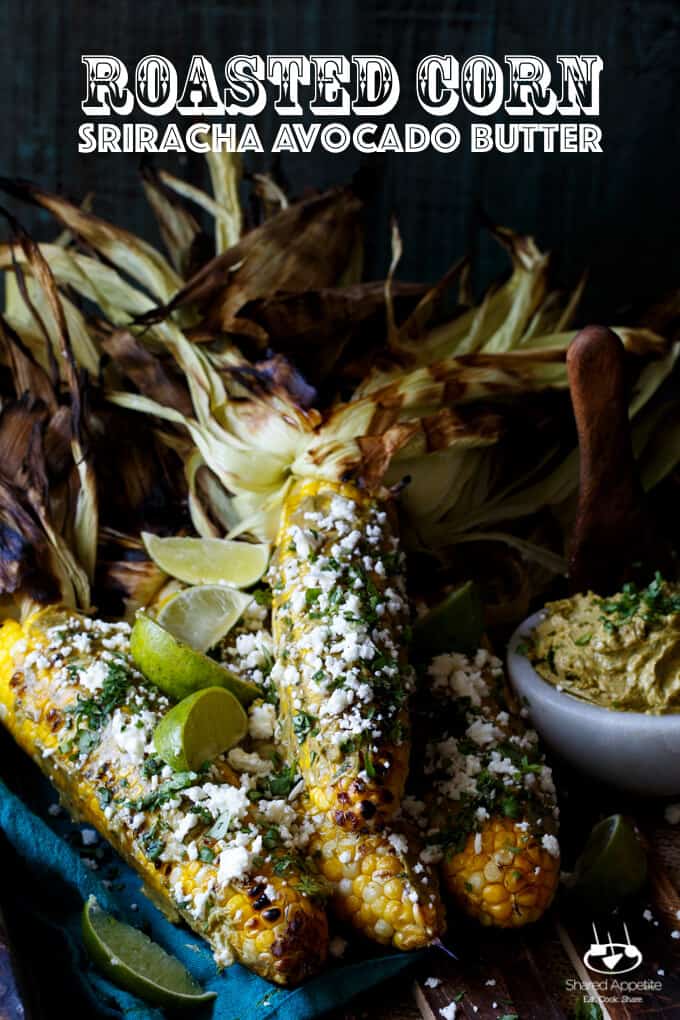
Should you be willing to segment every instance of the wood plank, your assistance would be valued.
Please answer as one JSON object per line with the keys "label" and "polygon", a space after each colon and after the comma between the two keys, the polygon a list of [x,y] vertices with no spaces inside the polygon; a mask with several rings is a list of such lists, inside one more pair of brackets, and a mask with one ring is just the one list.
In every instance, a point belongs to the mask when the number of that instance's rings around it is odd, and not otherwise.
{"label": "wood plank", "polygon": [[[458,1004],[457,1017],[480,1017],[518,1014],[524,1020],[564,1020],[565,1014],[551,986],[550,974],[543,966],[537,948],[545,939],[546,925],[540,925],[531,933],[512,931],[502,932],[476,929],[461,922],[460,928],[450,935],[449,940],[455,947],[464,946],[460,961],[451,960],[443,954],[432,954],[419,970],[413,988],[416,1001],[423,1017],[440,1019],[439,1010],[454,1002]],[[427,978],[437,978],[441,983],[435,988],[427,987]]]}

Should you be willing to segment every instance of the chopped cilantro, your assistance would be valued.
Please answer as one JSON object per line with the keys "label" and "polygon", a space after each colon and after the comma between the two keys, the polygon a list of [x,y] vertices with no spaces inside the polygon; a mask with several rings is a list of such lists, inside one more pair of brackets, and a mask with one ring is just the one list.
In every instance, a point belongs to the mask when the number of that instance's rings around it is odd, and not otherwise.
{"label": "chopped cilantro", "polygon": [[504,816],[513,819],[520,817],[520,807],[516,797],[505,797],[501,803]]}
{"label": "chopped cilantro", "polygon": [[271,608],[272,604],[272,593],[271,589],[263,588],[253,591],[253,597],[256,603],[260,606]]}
{"label": "chopped cilantro", "polygon": [[197,777],[196,772],[177,772],[173,777],[155,790],[140,798],[128,802],[129,806],[136,811],[153,810],[170,800],[179,792],[195,784]]}
{"label": "chopped cilantro", "polygon": [[142,766],[142,772],[145,778],[150,778],[154,775],[160,774],[165,764],[163,760],[156,756],[149,756],[144,762]]}
{"label": "chopped cilantro", "polygon": [[277,771],[273,771],[259,779],[256,790],[251,791],[253,800],[284,798],[288,796],[298,780],[298,772],[295,765],[284,765]]}
{"label": "chopped cilantro", "polygon": [[306,712],[298,712],[293,717],[293,729],[299,743],[302,744],[307,737],[316,735],[318,731],[318,724],[315,717]]}
{"label": "chopped cilantro", "polygon": [[[75,717],[76,727],[83,733],[79,738],[78,748],[81,754],[87,754],[98,741],[94,736],[108,721],[113,712],[125,702],[130,685],[130,677],[124,660],[118,659],[108,663],[108,672],[101,689],[94,697],[82,698],[79,694],[78,701],[66,710]],[[91,731],[91,736],[86,737],[83,731]]]}
{"label": "chopped cilantro", "polygon": [[309,862],[295,852],[283,852],[275,858],[273,866],[274,875],[283,876],[294,875],[296,879],[296,887],[303,894],[312,897],[324,897],[327,893],[327,887],[324,880],[312,867]]}
{"label": "chopped cilantro", "polygon": [[581,998],[576,1004],[572,1014],[573,1020],[602,1020],[603,1016],[601,1008],[598,1003],[592,1002],[588,1002],[585,998]]}
{"label": "chopped cilantro", "polygon": [[149,830],[141,836],[141,841],[144,852],[150,861],[154,862],[157,861],[164,847],[164,843],[160,836],[161,823],[157,819]]}
{"label": "chopped cilantro", "polygon": [[281,845],[281,838],[278,829],[274,826],[272,826],[263,833],[263,845],[266,850],[270,851],[275,849]]}
{"label": "chopped cilantro", "polygon": [[610,631],[630,621],[638,614],[648,624],[653,625],[660,622],[663,617],[680,613],[680,593],[672,589],[664,580],[661,574],[657,572],[652,582],[644,589],[638,588],[635,583],[629,582],[624,585],[621,593],[613,598],[600,600],[599,606],[604,615],[601,619],[606,629]]}
{"label": "chopped cilantro", "polygon": [[100,738],[98,732],[95,730],[86,729],[81,731],[77,743],[79,755],[87,755],[94,747],[98,745]]}

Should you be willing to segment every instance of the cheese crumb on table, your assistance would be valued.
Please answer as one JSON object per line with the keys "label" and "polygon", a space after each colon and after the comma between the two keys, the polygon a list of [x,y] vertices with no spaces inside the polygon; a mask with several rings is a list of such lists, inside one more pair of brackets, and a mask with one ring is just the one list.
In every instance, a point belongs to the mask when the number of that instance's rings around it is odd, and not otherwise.
{"label": "cheese crumb on table", "polygon": [[347,940],[339,936],[335,936],[330,940],[329,947],[329,952],[331,956],[338,959],[343,957],[348,944]]}
{"label": "cheese crumb on table", "polygon": [[664,816],[666,821],[670,824],[674,825],[680,823],[680,803],[668,805],[665,809]]}

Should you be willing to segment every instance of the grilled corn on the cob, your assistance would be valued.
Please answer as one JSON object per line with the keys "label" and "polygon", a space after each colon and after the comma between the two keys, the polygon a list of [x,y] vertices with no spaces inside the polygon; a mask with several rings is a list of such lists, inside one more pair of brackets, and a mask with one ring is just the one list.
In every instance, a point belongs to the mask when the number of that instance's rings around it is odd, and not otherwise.
{"label": "grilled corn on the cob", "polygon": [[501,662],[482,648],[471,658],[458,654],[436,656],[429,668],[429,682],[421,722],[428,731],[424,771],[420,778],[424,799],[405,798],[404,811],[417,819],[429,845],[425,852],[427,860],[441,858],[442,877],[448,889],[462,909],[485,925],[515,927],[537,920],[551,904],[559,878],[559,846],[556,838],[558,811],[552,777],[538,750],[536,733],[525,728],[521,717],[508,711]]}
{"label": "grilled corn on the cob", "polygon": [[285,503],[279,535],[277,559],[272,572],[273,616],[276,662],[272,675],[280,698],[281,739],[289,757],[297,759],[313,810],[328,813],[337,826],[348,829],[379,828],[399,807],[408,768],[408,699],[414,683],[402,651],[406,610],[401,557],[385,508],[354,486],[318,481],[299,483]]}
{"label": "grilled corn on the cob", "polygon": [[[329,815],[313,809],[304,793],[296,762],[285,766],[275,741],[274,705],[256,702],[250,708],[250,749],[235,748],[228,757],[237,770],[250,770],[256,777],[256,791],[273,803],[259,805],[264,810],[273,810],[290,825],[296,810],[304,830],[313,832],[307,848],[330,891],[330,906],[338,917],[374,941],[401,949],[415,949],[429,945],[444,929],[443,907],[440,899],[437,869],[419,860],[418,840],[411,827],[377,833],[348,830],[337,825]],[[271,637],[263,626],[265,613],[256,606],[247,611],[234,637],[225,642],[222,651],[225,660],[239,675],[262,684],[270,665]]]}
{"label": "grilled corn on the cob", "polygon": [[325,958],[328,938],[326,914],[313,895],[319,888],[310,864],[297,850],[293,834],[285,841],[270,818],[263,818],[250,801],[248,776],[240,780],[222,760],[197,773],[174,773],[155,756],[150,740],[156,721],[169,706],[167,699],[135,671],[128,656],[129,628],[126,623],[106,624],[61,610],[45,610],[22,625],[7,620],[0,631],[0,713],[5,726],[54,783],[72,813],[93,825],[142,876],[157,900],[182,918],[212,945],[218,963],[227,963],[233,956],[264,977],[281,984],[294,984],[317,971]]}
{"label": "grilled corn on the cob", "polygon": [[403,950],[413,950],[426,947],[444,933],[445,923],[436,870],[419,860],[419,843],[416,836],[406,827],[379,832],[353,832],[341,829],[331,821],[317,818],[309,849],[331,889],[331,905],[338,917],[372,940]]}

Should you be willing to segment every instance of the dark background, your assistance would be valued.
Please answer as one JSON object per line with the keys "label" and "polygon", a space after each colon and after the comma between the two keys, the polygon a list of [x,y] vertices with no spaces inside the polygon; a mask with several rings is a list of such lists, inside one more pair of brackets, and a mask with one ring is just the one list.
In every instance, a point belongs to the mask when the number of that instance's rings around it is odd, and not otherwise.
{"label": "dark background", "polygon": [[[535,235],[541,245],[555,251],[562,278],[572,281],[588,266],[590,278],[583,316],[623,322],[632,305],[641,305],[680,283],[680,219],[678,215],[680,91],[680,3],[676,0],[325,0],[260,0],[225,3],[160,0],[0,0],[0,121],[2,132],[0,174],[24,177],[79,200],[89,191],[97,192],[96,211],[155,240],[158,235],[137,181],[137,155],[79,156],[76,126],[82,121],[82,53],[113,53],[132,66],[142,55],[158,51],[176,62],[180,76],[192,52],[204,53],[218,68],[233,52],[286,53],[380,53],[392,59],[400,73],[403,98],[388,120],[429,122],[415,100],[414,71],[421,56],[451,52],[461,60],[473,54],[536,53],[553,65],[555,53],[597,53],[605,59],[601,90],[603,155],[470,155],[465,144],[454,154],[393,155],[376,161],[380,185],[368,217],[368,276],[383,276],[388,263],[389,215],[397,212],[406,248],[399,274],[403,279],[435,279],[465,249],[477,251],[478,283],[505,267],[504,259],[479,229],[479,206],[498,222]],[[0,864],[8,877],[2,894],[22,959],[30,961],[39,945],[40,966],[26,974],[41,1016],[63,1015],[65,1002],[74,1018],[88,1013],[67,980],[68,970],[49,931],[35,922],[22,926],[23,865],[0,843]],[[282,168],[293,194],[349,179],[359,166],[359,155],[332,156],[322,153],[284,159]],[[55,229],[34,210],[6,202],[38,237],[51,238]],[[206,180],[200,157],[189,157],[183,166],[174,157],[163,161],[194,181]],[[272,137],[276,119],[270,112],[257,124],[264,139]],[[259,169],[269,161],[261,156],[250,168]],[[3,738],[3,761],[12,753]],[[22,773],[18,760],[6,772]]]}
{"label": "dark background", "polygon": [[[598,53],[604,60],[601,89],[604,154],[556,154],[470,155],[465,137],[458,153],[391,155],[375,160],[381,183],[369,216],[368,276],[384,276],[388,260],[389,214],[397,212],[406,248],[399,275],[403,278],[434,279],[465,249],[477,250],[482,280],[505,266],[503,257],[479,230],[479,206],[496,221],[536,235],[540,244],[555,251],[565,281],[591,267],[587,309],[614,322],[623,318],[630,303],[641,303],[680,283],[678,211],[680,92],[680,4],[675,0],[511,0],[418,0],[339,0],[335,2],[279,0],[213,4],[204,0],[117,0],[113,2],[6,0],[0,5],[0,115],[4,139],[0,173],[26,177],[79,200],[89,190],[97,191],[96,210],[155,239],[155,229],[137,181],[137,155],[77,155],[77,131],[83,87],[81,53],[114,53],[132,68],[141,55],[157,51],[176,61],[181,76],[193,51],[212,59],[220,80],[222,61],[234,52],[285,53],[380,53],[390,57],[400,72],[403,98],[387,120],[429,122],[415,99],[414,74],[419,58],[429,53],[451,53],[462,59],[473,54],[536,53],[554,67],[554,53]],[[359,155],[332,156],[321,153],[284,158],[282,169],[293,193],[348,179],[360,164]],[[175,156],[162,161],[198,181],[204,173],[200,157],[190,156],[182,167]],[[52,236],[48,224],[30,209],[20,209],[21,220],[42,237]],[[277,118],[269,112],[257,123],[263,138],[272,138]],[[272,157],[256,157],[261,167]],[[458,110],[451,119],[463,126]]]}

